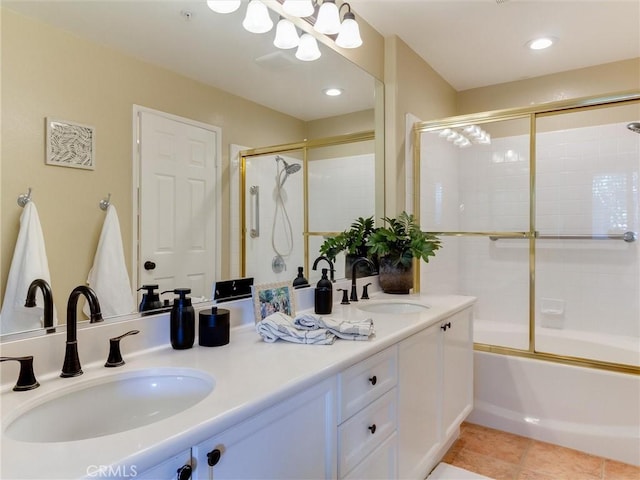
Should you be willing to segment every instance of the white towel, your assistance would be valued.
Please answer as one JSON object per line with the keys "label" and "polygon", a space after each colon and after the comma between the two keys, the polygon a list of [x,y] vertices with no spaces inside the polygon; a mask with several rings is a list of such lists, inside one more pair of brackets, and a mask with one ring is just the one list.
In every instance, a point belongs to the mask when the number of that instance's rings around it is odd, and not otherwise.
{"label": "white towel", "polygon": [[[34,280],[39,278],[51,283],[44,238],[37,210],[34,202],[30,201],[25,206],[20,218],[20,225],[6,286],[0,319],[0,330],[1,334],[35,329],[43,327],[43,318],[44,306],[42,293],[39,288],[36,297],[37,307],[28,308],[24,306],[29,285]],[[57,315],[54,306],[54,325],[57,325]]]}
{"label": "white towel", "polygon": [[[94,259],[93,266],[89,273],[87,282],[97,295],[103,317],[131,313],[136,310],[124,256],[121,234],[118,217],[114,206],[109,204],[105,218]],[[86,302],[83,311],[86,315],[90,315],[89,307]]]}
{"label": "white towel", "polygon": [[296,327],[291,317],[281,312],[276,312],[266,317],[256,324],[256,331],[262,336],[264,341],[270,343],[276,342],[279,339],[295,343],[325,345],[329,345],[335,342],[336,336],[325,329],[307,330],[303,330]]}
{"label": "white towel", "polygon": [[366,340],[375,333],[372,318],[356,321],[350,321],[342,320],[326,316],[321,316],[308,313],[297,315],[294,321],[294,325],[300,329],[309,330],[326,329],[338,337],[343,339],[352,340]]}

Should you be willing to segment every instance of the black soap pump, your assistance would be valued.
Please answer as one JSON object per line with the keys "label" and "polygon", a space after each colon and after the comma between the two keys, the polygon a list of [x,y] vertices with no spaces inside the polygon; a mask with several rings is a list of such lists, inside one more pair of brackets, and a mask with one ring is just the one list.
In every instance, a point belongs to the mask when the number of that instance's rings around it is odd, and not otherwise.
{"label": "black soap pump", "polygon": [[159,285],[155,284],[151,285],[144,285],[137,290],[146,290],[146,293],[143,293],[141,302],[139,306],[139,312],[147,312],[151,310],[155,310],[161,308],[162,304],[160,301],[159,294],[155,290],[159,288]]}
{"label": "black soap pump", "polygon": [[174,301],[170,316],[170,334],[171,344],[174,349],[188,349],[193,346],[195,338],[195,315],[190,298],[186,297],[187,294],[191,293],[191,289],[187,288],[177,288],[172,291],[179,296],[174,298]]}
{"label": "black soap pump", "polygon": [[293,281],[293,285],[294,289],[302,288],[307,286],[308,288],[309,284],[303,273],[303,267],[298,267],[298,272],[297,276]]}
{"label": "black soap pump", "polygon": [[324,268],[322,270],[322,277],[318,282],[315,291],[315,314],[331,314],[332,309],[333,298],[332,300],[333,284],[327,277],[328,269]]}

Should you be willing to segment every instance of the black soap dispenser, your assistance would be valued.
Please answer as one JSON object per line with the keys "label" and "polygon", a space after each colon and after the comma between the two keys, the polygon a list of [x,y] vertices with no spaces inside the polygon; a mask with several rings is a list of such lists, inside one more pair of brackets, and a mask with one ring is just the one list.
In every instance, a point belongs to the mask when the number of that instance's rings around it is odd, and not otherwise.
{"label": "black soap dispenser", "polygon": [[318,282],[315,291],[315,314],[330,314],[332,310],[333,297],[332,299],[333,286],[332,282],[327,277],[328,269],[324,268],[322,270],[322,277]]}
{"label": "black soap dispenser", "polygon": [[297,277],[293,280],[293,285],[294,289],[302,288],[307,286],[308,288],[309,284],[303,273],[303,267],[298,267],[298,273]]}
{"label": "black soap dispenser", "polygon": [[193,346],[195,338],[195,315],[190,298],[186,297],[187,294],[191,293],[191,289],[187,288],[179,288],[172,291],[179,296],[175,297],[170,316],[170,334],[171,344],[174,349],[188,349]]}
{"label": "black soap dispenser", "polygon": [[147,312],[152,310],[156,310],[162,307],[159,295],[155,290],[159,288],[159,285],[156,284],[152,285],[143,285],[138,291],[142,290],[146,290],[146,293],[143,293],[141,302],[139,306],[139,312]]}

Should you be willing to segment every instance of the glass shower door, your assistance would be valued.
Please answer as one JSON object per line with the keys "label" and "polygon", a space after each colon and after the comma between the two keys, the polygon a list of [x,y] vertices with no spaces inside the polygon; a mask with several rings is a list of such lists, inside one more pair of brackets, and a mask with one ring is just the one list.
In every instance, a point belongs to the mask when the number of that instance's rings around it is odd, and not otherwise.
{"label": "glass shower door", "polygon": [[560,355],[640,366],[640,242],[634,241],[640,229],[640,135],[627,128],[628,123],[640,119],[640,105],[633,104],[558,114],[539,118],[536,125],[536,234],[535,341],[536,351]]}

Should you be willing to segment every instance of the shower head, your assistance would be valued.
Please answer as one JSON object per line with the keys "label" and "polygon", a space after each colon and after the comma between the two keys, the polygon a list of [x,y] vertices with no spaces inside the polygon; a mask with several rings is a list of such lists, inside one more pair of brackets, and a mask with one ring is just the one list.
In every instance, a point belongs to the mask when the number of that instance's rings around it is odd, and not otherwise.
{"label": "shower head", "polygon": [[640,134],[640,122],[632,122],[627,125],[627,128],[633,132],[636,133]]}
{"label": "shower head", "polygon": [[288,176],[289,175],[298,172],[301,168],[301,164],[292,163],[294,164],[288,164],[282,157],[278,156],[276,156],[276,161],[280,161],[282,162],[284,166],[284,170]]}

